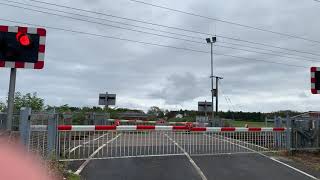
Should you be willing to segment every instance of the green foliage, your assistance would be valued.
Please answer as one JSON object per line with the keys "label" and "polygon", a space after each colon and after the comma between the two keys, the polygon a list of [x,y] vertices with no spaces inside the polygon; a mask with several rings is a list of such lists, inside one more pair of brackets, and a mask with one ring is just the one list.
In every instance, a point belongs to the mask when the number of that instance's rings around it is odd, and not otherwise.
{"label": "green foliage", "polygon": [[148,115],[155,116],[159,118],[163,118],[165,116],[165,112],[163,110],[156,106],[152,106],[152,108],[151,106],[147,113]]}
{"label": "green foliage", "polygon": [[81,179],[80,176],[73,173],[69,173],[67,176],[67,180],[80,180]]}
{"label": "green foliage", "polygon": [[48,173],[58,175],[59,179],[74,180],[79,180],[81,179],[80,176],[75,174],[69,170],[68,172],[67,169],[68,163],[66,162],[60,162],[57,160],[55,155],[51,155],[50,158],[51,159],[47,161],[50,172]]}
{"label": "green foliage", "polygon": [[5,103],[1,102],[0,103],[0,112],[4,112],[6,108],[6,107]]}
{"label": "green foliage", "polygon": [[[238,127],[245,127],[245,125],[248,125],[248,127],[266,127],[265,122],[261,122],[247,121],[242,121],[236,120],[238,121],[232,120],[228,120],[224,122],[225,126]],[[273,123],[269,123],[268,122],[267,127],[272,127],[273,125]]]}
{"label": "green foliage", "polygon": [[65,104],[56,108],[56,112],[60,112],[60,113],[64,112],[68,112],[71,111],[69,105],[67,104]]}
{"label": "green foliage", "polygon": [[263,122],[265,118],[265,115],[260,112],[241,112],[243,111],[235,112],[228,111],[226,112],[219,112],[219,117],[227,119],[240,120],[246,120],[250,121]]}
{"label": "green foliage", "polygon": [[86,113],[82,111],[77,113],[72,114],[72,124],[80,125],[85,123],[86,118],[85,114]]}
{"label": "green foliage", "polygon": [[44,99],[38,97],[37,94],[38,93],[28,93],[24,95],[23,96],[20,92],[16,92],[15,94],[14,103],[14,111],[17,112],[23,107],[31,107],[33,111],[39,111],[43,110],[44,106]]}
{"label": "green foliage", "polygon": [[194,122],[196,120],[195,117],[189,116],[189,117],[175,118],[168,119],[169,122]]}

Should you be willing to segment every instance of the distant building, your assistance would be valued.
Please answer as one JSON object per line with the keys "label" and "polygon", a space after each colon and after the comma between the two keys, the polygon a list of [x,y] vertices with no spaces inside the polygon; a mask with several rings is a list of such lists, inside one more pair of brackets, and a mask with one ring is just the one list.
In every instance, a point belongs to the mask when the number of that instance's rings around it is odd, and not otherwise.
{"label": "distant building", "polygon": [[127,112],[119,113],[119,115],[120,119],[133,120],[147,120],[149,117],[149,115],[144,113],[145,112],[133,112],[129,111]]}
{"label": "distant building", "polygon": [[182,118],[185,117],[181,114],[178,114],[174,117],[177,118]]}

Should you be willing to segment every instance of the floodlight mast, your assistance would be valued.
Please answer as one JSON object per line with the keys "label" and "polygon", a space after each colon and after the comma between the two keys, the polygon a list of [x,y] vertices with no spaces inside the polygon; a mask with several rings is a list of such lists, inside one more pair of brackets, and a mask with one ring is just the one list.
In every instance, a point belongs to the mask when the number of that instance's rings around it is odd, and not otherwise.
{"label": "floodlight mast", "polygon": [[212,115],[211,120],[211,126],[213,125],[214,117],[214,107],[213,105],[214,95],[213,82],[214,84],[213,80],[214,76],[213,78],[213,43],[217,42],[216,41],[216,37],[212,37],[210,38],[206,38],[206,41],[209,45],[210,43],[211,49],[211,77],[210,75],[211,81],[211,97],[212,107],[211,111]]}

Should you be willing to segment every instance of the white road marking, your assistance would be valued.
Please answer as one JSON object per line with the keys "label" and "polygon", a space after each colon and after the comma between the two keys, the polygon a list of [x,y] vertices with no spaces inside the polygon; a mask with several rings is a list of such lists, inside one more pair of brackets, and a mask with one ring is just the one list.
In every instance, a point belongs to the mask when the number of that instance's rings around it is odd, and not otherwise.
{"label": "white road marking", "polygon": [[85,167],[96,154],[109,143],[115,140],[120,136],[122,135],[120,134],[117,135],[117,136],[108,141],[102,145],[91,154],[88,158],[78,169],[75,173],[77,175],[79,175]]}
{"label": "white road marking", "polygon": [[304,174],[304,175],[316,180],[320,180],[319,179],[303,171],[298,169],[283,162],[278,160],[273,157],[270,157],[263,154],[261,154],[261,155],[266,157],[285,166],[287,166],[287,167],[292,169],[302,174]]}
{"label": "white road marking", "polygon": [[82,144],[75,147],[70,150],[69,149],[69,153],[71,153],[77,149],[83,146],[84,145],[88,144],[90,142],[95,141],[107,135],[109,133],[105,133],[107,134],[104,134],[95,139],[87,141],[87,142],[82,143]]}
{"label": "white road marking", "polygon": [[[144,158],[159,157],[180,156],[185,156],[185,154],[170,154],[166,155],[145,155],[129,156],[113,157],[108,157],[94,158],[94,160],[101,160],[116,159],[124,159],[139,158]],[[88,159],[65,159],[63,160],[59,160],[62,161],[69,162],[73,161],[86,160]]]}
{"label": "white road marking", "polygon": [[194,161],[188,153],[176,142],[170,137],[166,134],[164,134],[167,138],[175,144],[186,156],[195,169],[202,179],[203,180],[207,180],[206,176],[204,174],[200,168]]}
{"label": "white road marking", "polygon": [[[256,153],[271,160],[283,165],[304,175],[311,178],[311,179],[318,180],[320,180],[314,176],[311,175],[303,171],[298,169],[283,162],[278,160],[273,157],[270,157],[262,153],[246,147],[229,141],[224,139],[219,139],[220,140],[225,141],[238,146],[251,151]],[[211,136],[209,137],[215,138]],[[217,139],[219,138],[217,138],[215,139]]]}

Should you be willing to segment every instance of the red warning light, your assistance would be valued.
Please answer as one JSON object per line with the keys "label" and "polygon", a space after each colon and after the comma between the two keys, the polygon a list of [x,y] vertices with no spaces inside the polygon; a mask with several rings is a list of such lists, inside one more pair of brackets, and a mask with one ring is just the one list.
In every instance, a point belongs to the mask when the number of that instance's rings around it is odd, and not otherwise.
{"label": "red warning light", "polygon": [[22,35],[19,40],[20,44],[24,46],[29,46],[31,43],[30,39],[28,35]]}
{"label": "red warning light", "polygon": [[25,46],[29,46],[31,43],[30,37],[26,34],[19,32],[18,32],[16,36],[17,41],[21,44],[19,45]]}

